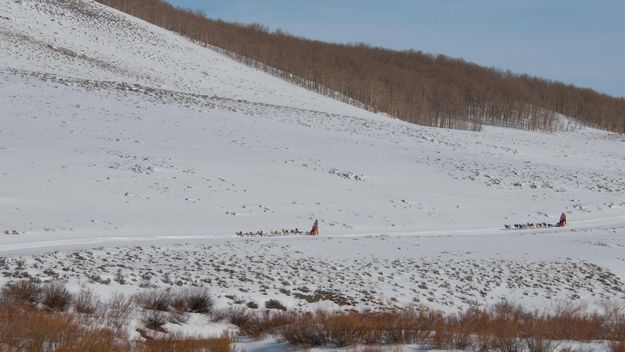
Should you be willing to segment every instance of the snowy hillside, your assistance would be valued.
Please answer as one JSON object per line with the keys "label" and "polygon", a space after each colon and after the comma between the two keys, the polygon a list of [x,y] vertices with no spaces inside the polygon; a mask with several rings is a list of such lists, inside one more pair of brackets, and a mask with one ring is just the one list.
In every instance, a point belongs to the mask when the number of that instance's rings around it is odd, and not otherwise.
{"label": "snowy hillside", "polygon": [[[339,292],[351,308],[420,303],[444,309],[491,303],[506,297],[548,306],[557,300],[573,299],[598,304],[606,300],[624,300],[625,256],[625,146],[624,136],[588,129],[552,134],[489,127],[480,133],[419,127],[375,114],[324,97],[248,67],[173,34],[87,0],[0,0],[0,234],[0,255],[12,256],[6,267],[24,266],[14,255],[40,255],[30,273],[49,280],[50,270],[61,273],[64,260],[71,263],[74,250],[101,246],[80,269],[60,276],[79,286],[94,272],[105,278],[116,275],[115,264],[102,265],[102,257],[123,258],[128,284],[109,284],[122,291],[132,291],[142,284],[142,270],[163,270],[189,284],[218,275],[218,268],[229,267],[262,272],[253,280],[234,275],[213,286],[215,292],[262,299],[261,286],[267,298],[280,297],[292,307],[311,308],[291,293],[299,289]],[[321,238],[236,238],[235,232],[307,229],[319,218]],[[569,214],[569,228],[514,231],[502,231],[503,224],[556,221],[563,210]],[[202,258],[193,270],[187,267],[189,257]],[[315,267],[315,273],[283,269]],[[152,285],[167,285],[155,275]],[[336,299],[324,303],[336,308]],[[27,265],[35,263],[34,257],[27,257]],[[243,269],[252,260],[254,268]]]}

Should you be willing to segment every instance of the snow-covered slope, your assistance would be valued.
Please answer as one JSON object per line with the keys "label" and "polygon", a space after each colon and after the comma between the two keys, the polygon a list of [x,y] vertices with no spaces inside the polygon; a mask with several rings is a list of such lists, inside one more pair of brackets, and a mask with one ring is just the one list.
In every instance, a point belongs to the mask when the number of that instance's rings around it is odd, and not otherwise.
{"label": "snow-covered slope", "polygon": [[22,70],[53,73],[58,75],[119,82],[140,83],[151,87],[212,96],[332,112],[347,112],[353,114],[355,109],[320,96],[253,69],[234,62],[229,58],[184,39],[172,33],[91,1],[85,0],[27,0],[21,1],[3,0],[0,30],[3,65]]}
{"label": "snow-covered slope", "polygon": [[[0,0],[0,232],[0,253],[23,254],[81,247],[131,245],[136,243],[219,242],[209,254],[218,256],[231,249],[237,261],[269,248],[266,265],[293,255],[295,261],[312,259],[329,264],[328,279],[340,271],[357,274],[369,265],[385,273],[396,266],[420,265],[425,268],[481,265],[497,293],[478,297],[481,303],[495,301],[506,295],[524,297],[515,284],[508,284],[509,273],[543,263],[547,270],[574,272],[577,261],[606,268],[624,278],[621,234],[625,234],[625,137],[589,129],[550,134],[489,127],[481,133],[427,128],[376,115],[314,93],[242,65],[218,53],[173,34],[88,0]],[[244,241],[234,237],[235,232],[309,227],[317,218],[327,242],[319,243],[306,238]],[[385,302],[393,292],[401,292],[399,303],[415,302],[410,295],[428,276],[408,273],[380,283],[379,299]],[[500,230],[504,223],[555,222],[562,211],[568,211],[571,228],[511,233]],[[599,274],[584,287],[588,299],[621,298],[621,293],[602,286]],[[444,307],[467,304],[469,299],[433,293],[431,304]],[[330,282],[294,277],[292,282],[332,289]],[[464,254],[458,242],[472,248],[466,263],[455,259]],[[357,292],[358,282],[369,287],[373,283],[355,278],[349,292]],[[554,294],[545,289],[536,295],[547,302]],[[458,273],[454,285],[473,285]],[[499,266],[504,267],[505,278],[488,272]],[[184,250],[165,248],[162,255],[167,258],[172,250],[184,257]],[[555,235],[567,235],[580,232],[559,244]],[[442,282],[430,277],[432,286],[446,289]],[[519,237],[526,255],[519,258]],[[375,236],[388,235],[388,241]],[[594,298],[593,290],[603,294]]]}

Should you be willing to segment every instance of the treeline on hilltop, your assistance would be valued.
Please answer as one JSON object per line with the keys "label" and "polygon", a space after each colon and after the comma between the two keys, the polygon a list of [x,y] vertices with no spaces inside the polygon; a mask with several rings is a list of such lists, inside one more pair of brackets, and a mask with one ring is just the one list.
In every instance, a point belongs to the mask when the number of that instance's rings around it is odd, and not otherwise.
{"label": "treeline on hilltop", "polygon": [[527,129],[553,130],[558,128],[559,114],[571,117],[582,124],[617,132],[625,132],[625,99],[611,96],[561,83],[480,66],[444,56],[436,56],[414,51],[396,51],[364,45],[350,45],[332,44],[296,37],[280,31],[270,32],[261,25],[242,25],[209,19],[201,12],[177,8],[161,0],[97,0],[97,1],[193,39],[222,49],[227,54],[239,60],[321,93],[376,111],[383,112],[408,122],[437,127],[469,129],[479,129],[482,124],[517,127]]}

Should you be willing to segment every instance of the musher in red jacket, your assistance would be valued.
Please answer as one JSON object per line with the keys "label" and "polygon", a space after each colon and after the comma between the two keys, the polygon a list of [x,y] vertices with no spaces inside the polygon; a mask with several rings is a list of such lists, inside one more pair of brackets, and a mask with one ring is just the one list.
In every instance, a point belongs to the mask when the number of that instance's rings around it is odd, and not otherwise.
{"label": "musher in red jacket", "polygon": [[318,225],[319,227],[318,220],[315,220],[315,221],[311,230],[309,233],[309,235],[314,236],[318,236],[319,234]]}
{"label": "musher in red jacket", "polygon": [[567,218],[565,213],[562,213],[559,221],[556,226],[559,227],[565,227],[567,223]]}

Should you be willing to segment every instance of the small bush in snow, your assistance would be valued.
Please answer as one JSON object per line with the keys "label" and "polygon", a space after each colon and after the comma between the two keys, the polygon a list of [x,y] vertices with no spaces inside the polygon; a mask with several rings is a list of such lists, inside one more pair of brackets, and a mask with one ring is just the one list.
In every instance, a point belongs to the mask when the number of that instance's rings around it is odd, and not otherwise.
{"label": "small bush in snow", "polygon": [[229,319],[230,313],[230,309],[213,309],[211,313],[211,321],[213,322],[217,322]]}
{"label": "small bush in snow", "polygon": [[173,297],[171,291],[161,290],[150,290],[152,291],[147,291],[136,294],[134,298],[137,304],[144,309],[150,310],[161,311],[169,311],[170,306],[172,302]]}
{"label": "small bush in snow", "polygon": [[41,303],[47,307],[51,309],[58,310],[62,311],[66,309],[72,301],[72,296],[65,286],[62,282],[55,281],[50,283],[45,284],[42,289],[42,299]]}
{"label": "small bush in snow", "polygon": [[118,327],[123,325],[126,321],[134,309],[133,302],[131,299],[120,293],[118,293],[113,295],[99,313],[100,316],[108,321],[110,325]]}
{"label": "small bush in snow", "polygon": [[252,318],[253,316],[247,309],[241,308],[233,308],[228,311],[228,318],[231,323],[238,327],[240,327],[244,325],[249,322]]}
{"label": "small bush in snow", "polygon": [[214,302],[208,290],[204,288],[189,288],[177,291],[173,295],[171,305],[179,311],[197,313],[202,313],[206,314],[211,312]]}
{"label": "small bush in snow", "polygon": [[166,313],[159,311],[151,310],[146,313],[143,319],[144,325],[145,323],[146,328],[157,331],[163,331],[162,326],[166,324],[168,320]]}
{"label": "small bush in snow", "polygon": [[512,336],[497,336],[493,341],[493,345],[498,351],[505,352],[524,352],[525,348],[522,340]]}
{"label": "small bush in snow", "polygon": [[120,285],[124,285],[126,284],[126,280],[124,275],[121,269],[120,269],[116,272],[115,276],[114,281],[120,284]]}
{"label": "small bush in snow", "polygon": [[526,348],[528,352],[554,352],[558,346],[557,343],[542,337],[529,337],[525,339]]}
{"label": "small bush in snow", "polygon": [[93,290],[87,289],[83,289],[75,296],[73,302],[75,310],[80,313],[87,314],[92,314],[96,312],[99,302],[96,295]]}
{"label": "small bush in snow", "polygon": [[279,310],[286,311],[287,309],[281,302],[275,299],[271,299],[265,303],[265,307],[268,309],[274,309]]}

